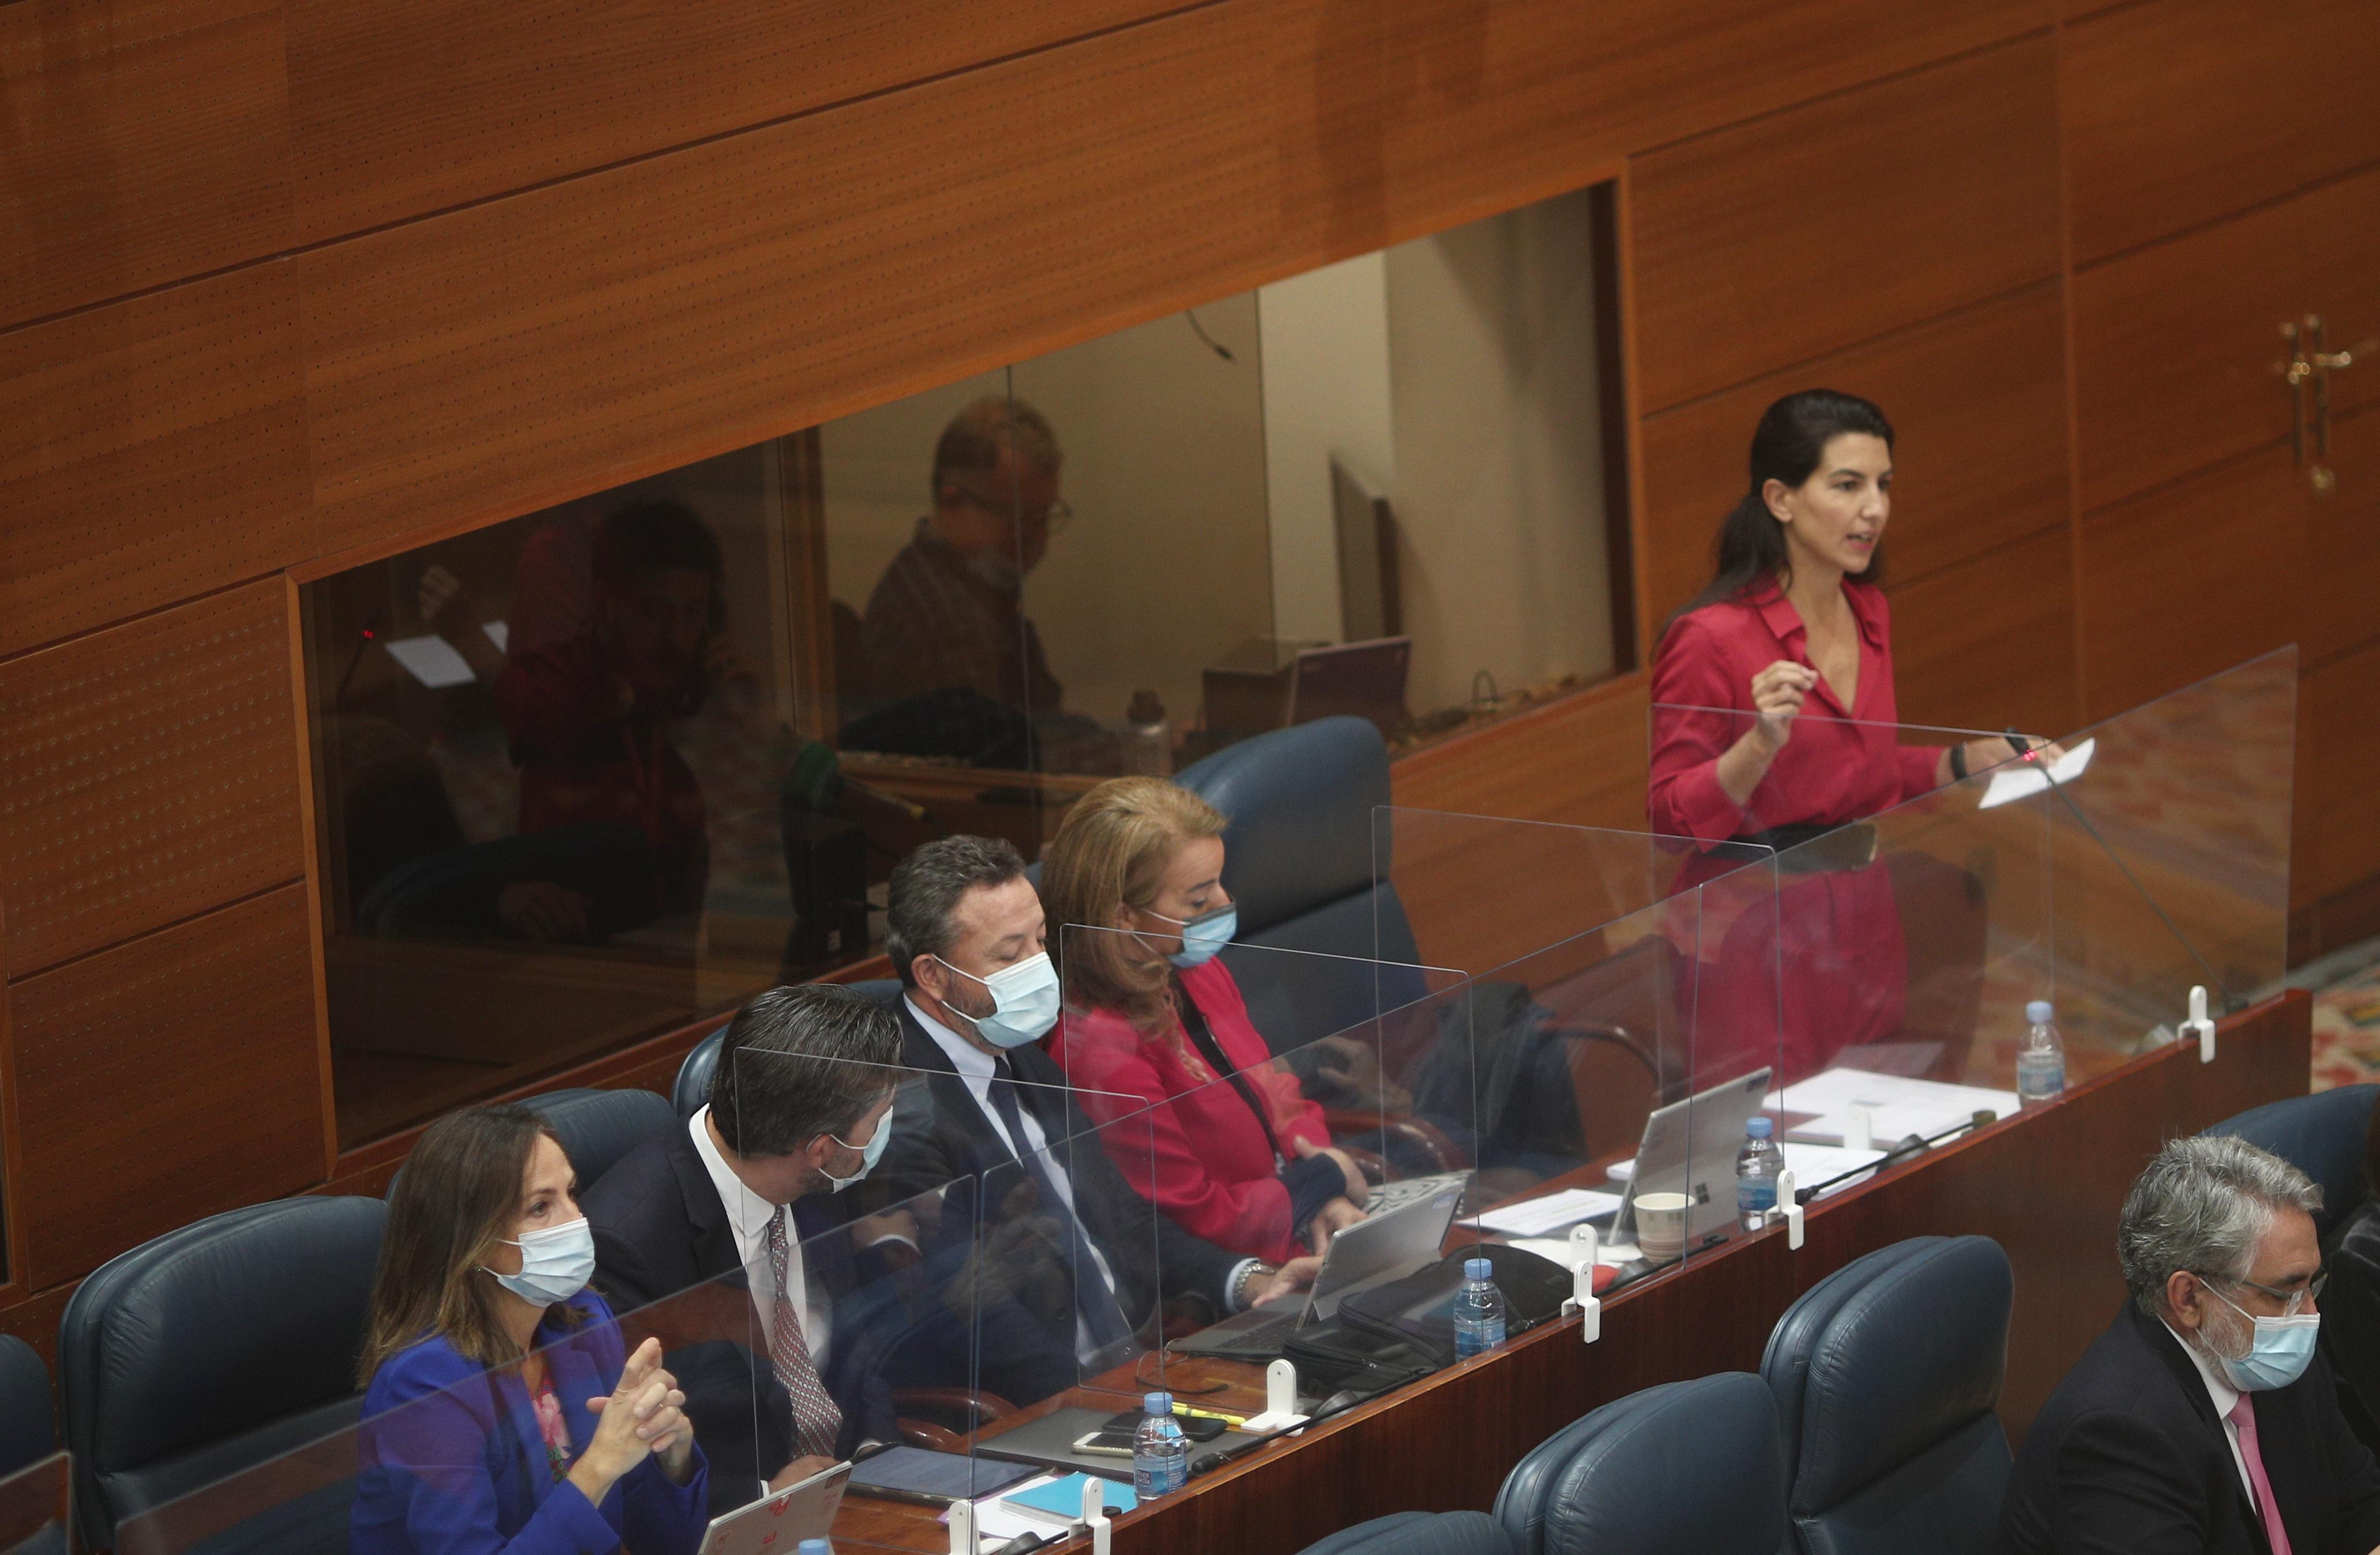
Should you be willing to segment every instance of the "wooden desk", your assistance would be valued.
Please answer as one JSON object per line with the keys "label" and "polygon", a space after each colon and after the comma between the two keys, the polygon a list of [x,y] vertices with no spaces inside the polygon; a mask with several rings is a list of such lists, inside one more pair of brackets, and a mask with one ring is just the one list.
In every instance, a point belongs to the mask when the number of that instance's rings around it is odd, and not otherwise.
{"label": "wooden desk", "polygon": [[[2191,1134],[2249,1107],[2306,1090],[2312,1000],[2294,991],[2223,1022],[2216,1063],[2201,1064],[2194,1047],[2168,1046],[2079,1087],[2058,1105],[1973,1134],[1809,1209],[1805,1246],[1790,1252],[1781,1229],[1741,1238],[1608,1298],[1598,1343],[1582,1344],[1576,1318],[1561,1320],[1196,1480],[1182,1497],[1118,1522],[1117,1555],[1286,1555],[1346,1525],[1401,1510],[1488,1509],[1508,1471],[1530,1448],[1594,1408],[1647,1386],[1729,1370],[1756,1371],[1771,1327],[1799,1294],[1857,1257],[1906,1237],[1928,1234],[1990,1234],[2006,1249],[2015,1269],[2015,1304],[2002,1420],[2018,1440],[2058,1380],[2114,1315],[2124,1296],[2112,1245],[2119,1209],[2133,1177],[2167,1138]],[[928,1511],[853,1498],[836,1537],[921,1551],[948,1549]],[[1212,1396],[1221,1409],[1256,1401],[1244,1391]]]}

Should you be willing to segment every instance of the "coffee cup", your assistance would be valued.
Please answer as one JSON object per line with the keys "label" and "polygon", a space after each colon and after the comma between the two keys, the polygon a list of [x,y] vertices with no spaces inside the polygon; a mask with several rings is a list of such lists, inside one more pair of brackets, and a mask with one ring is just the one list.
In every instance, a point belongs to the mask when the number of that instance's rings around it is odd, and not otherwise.
{"label": "coffee cup", "polygon": [[1690,1200],[1683,1192],[1657,1192],[1638,1195],[1633,1202],[1639,1250],[1649,1260],[1659,1261],[1677,1257],[1682,1254],[1686,1237],[1686,1221]]}

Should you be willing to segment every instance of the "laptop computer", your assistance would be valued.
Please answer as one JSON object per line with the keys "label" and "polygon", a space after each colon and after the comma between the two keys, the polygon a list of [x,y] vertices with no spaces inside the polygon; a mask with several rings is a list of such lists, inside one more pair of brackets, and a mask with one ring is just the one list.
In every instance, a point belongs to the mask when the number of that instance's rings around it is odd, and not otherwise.
{"label": "laptop computer", "polygon": [[782,1555],[805,1538],[829,1537],[854,1465],[844,1461],[710,1521],[697,1555],[760,1555],[764,1549]]}
{"label": "laptop computer", "polygon": [[1303,650],[1297,654],[1292,672],[1286,723],[1294,725],[1337,715],[1356,715],[1373,722],[1386,738],[1395,735],[1408,720],[1405,697],[1411,657],[1411,638],[1399,636]]}
{"label": "laptop computer", "polygon": [[1646,1120],[1633,1170],[1613,1222],[1613,1235],[1633,1242],[1635,1234],[1633,1206],[1639,1193],[1682,1192],[1689,1200],[1685,1244],[1693,1249],[1734,1223],[1737,1214],[1733,1178],[1736,1157],[1745,1136],[1747,1121],[1760,1110],[1773,1071],[1766,1066],[1654,1112]]}
{"label": "laptop computer", "polygon": [[1314,1283],[1304,1303],[1279,1303],[1236,1315],[1170,1344],[1168,1350],[1180,1355],[1265,1361],[1280,1356],[1289,1337],[1300,1328],[1330,1317],[1348,1294],[1401,1278],[1434,1261],[1463,1196],[1459,1183],[1430,1197],[1418,1199],[1342,1230],[1332,1238]]}
{"label": "laptop computer", "polygon": [[1366,1216],[1381,1216],[1421,1198],[1431,1197],[1450,1187],[1466,1189],[1473,1174],[1467,1171],[1437,1173],[1396,1180],[1376,1185],[1370,1189],[1365,1207]]}

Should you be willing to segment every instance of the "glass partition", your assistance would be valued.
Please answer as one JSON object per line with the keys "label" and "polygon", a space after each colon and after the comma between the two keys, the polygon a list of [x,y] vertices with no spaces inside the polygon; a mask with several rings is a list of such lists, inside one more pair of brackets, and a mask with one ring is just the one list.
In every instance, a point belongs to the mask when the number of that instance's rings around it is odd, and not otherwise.
{"label": "glass partition", "polygon": [[71,1474],[69,1454],[59,1452],[0,1478],[0,1555],[69,1555]]}

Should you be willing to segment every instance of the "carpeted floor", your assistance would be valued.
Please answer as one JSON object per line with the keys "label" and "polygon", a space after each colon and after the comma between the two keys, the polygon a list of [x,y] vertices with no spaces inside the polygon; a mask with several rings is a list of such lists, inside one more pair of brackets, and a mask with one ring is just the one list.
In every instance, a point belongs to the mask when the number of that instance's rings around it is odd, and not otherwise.
{"label": "carpeted floor", "polygon": [[2350,953],[2338,970],[2314,988],[2312,1087],[2313,1090],[2380,1080],[2380,945],[2368,942],[2354,951],[2371,953],[2370,957]]}

